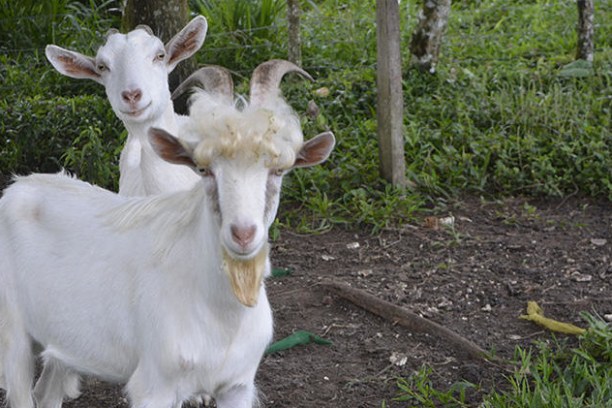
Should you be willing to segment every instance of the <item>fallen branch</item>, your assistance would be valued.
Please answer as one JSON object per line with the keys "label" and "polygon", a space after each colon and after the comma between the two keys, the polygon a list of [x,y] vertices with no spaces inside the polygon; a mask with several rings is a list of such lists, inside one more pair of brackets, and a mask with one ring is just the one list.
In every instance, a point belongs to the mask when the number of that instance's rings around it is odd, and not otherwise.
{"label": "fallen branch", "polygon": [[354,288],[345,283],[334,281],[325,281],[320,284],[325,288],[360,307],[383,318],[407,328],[413,332],[428,334],[447,342],[454,347],[457,354],[466,359],[483,361],[483,359],[496,362],[500,362],[500,360],[490,355],[476,344],[452,331],[436,323],[422,317],[401,307],[378,298],[371,294],[359,289]]}

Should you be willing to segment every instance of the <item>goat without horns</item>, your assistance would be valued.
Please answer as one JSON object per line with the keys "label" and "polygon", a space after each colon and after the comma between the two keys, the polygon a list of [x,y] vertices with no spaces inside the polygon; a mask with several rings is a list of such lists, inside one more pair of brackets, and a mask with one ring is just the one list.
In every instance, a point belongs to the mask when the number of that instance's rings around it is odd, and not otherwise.
{"label": "goat without horns", "polygon": [[109,33],[103,46],[99,48],[94,58],[53,45],[48,45],[45,52],[48,59],[58,72],[73,78],[91,79],[104,85],[108,99],[117,117],[122,120],[129,133],[120,158],[119,194],[137,196],[189,189],[199,178],[184,167],[170,164],[159,158],[148,145],[147,134],[149,127],[158,127],[176,135],[182,117],[174,112],[168,84],[168,75],[179,62],[193,55],[203,44],[207,29],[206,18],[198,15],[165,45],[153,34],[148,26],[140,26],[125,35],[114,30]]}
{"label": "goat without horns", "polygon": [[[152,148],[163,160],[187,167],[199,174],[200,180],[192,189],[148,197],[124,197],[61,174],[18,177],[0,201],[0,368],[10,408],[47,407],[61,407],[64,397],[78,397],[80,375],[89,375],[108,381],[124,383],[132,408],[179,408],[183,401],[203,395],[215,397],[218,408],[251,408],[255,400],[254,376],[264,351],[272,336],[272,317],[263,282],[270,269],[268,250],[268,230],[276,215],[283,175],[292,168],[312,166],[326,160],[334,146],[334,136],[328,131],[304,143],[298,118],[278,93],[278,81],[288,71],[304,72],[285,61],[270,61],[257,67],[251,81],[251,95],[260,95],[248,104],[236,105],[214,89],[197,92],[190,107],[190,115],[180,129],[181,140],[162,129],[149,129]],[[33,375],[32,341],[42,346],[43,372],[32,393]]]}

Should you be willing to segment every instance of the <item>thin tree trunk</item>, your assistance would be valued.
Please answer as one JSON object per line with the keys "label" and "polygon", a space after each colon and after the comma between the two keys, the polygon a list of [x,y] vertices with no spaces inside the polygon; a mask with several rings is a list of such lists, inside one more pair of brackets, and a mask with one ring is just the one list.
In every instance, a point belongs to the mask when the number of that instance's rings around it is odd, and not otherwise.
{"label": "thin tree trunk", "polygon": [[301,67],[301,49],[300,26],[300,16],[301,12],[299,4],[299,0],[287,0],[288,35],[288,60]]}
{"label": "thin tree trunk", "polygon": [[399,18],[399,8],[397,0],[377,0],[376,9],[377,45],[377,131],[379,142],[379,151],[381,175],[388,181],[396,186],[403,187],[407,186],[405,174],[404,145],[403,107]]}
{"label": "thin tree trunk", "polygon": [[[122,27],[123,31],[127,32],[133,29],[140,24],[147,24],[159,38],[165,43],[167,42],[187,24],[189,20],[188,0],[127,0],[123,14]],[[196,60],[191,58],[179,63],[169,77],[170,90],[172,91],[197,68]],[[175,101],[175,110],[180,113],[186,113],[186,106],[184,106],[184,100]]]}
{"label": "thin tree trunk", "polygon": [[423,6],[418,15],[418,22],[417,27],[412,36],[410,46],[410,51],[412,55],[413,64],[423,71],[435,72],[439,57],[442,40],[448,23],[451,5],[451,0],[424,0]]}
{"label": "thin tree trunk", "polygon": [[577,4],[579,15],[578,32],[577,59],[582,59],[591,62],[593,61],[594,47],[594,0],[578,0]]}

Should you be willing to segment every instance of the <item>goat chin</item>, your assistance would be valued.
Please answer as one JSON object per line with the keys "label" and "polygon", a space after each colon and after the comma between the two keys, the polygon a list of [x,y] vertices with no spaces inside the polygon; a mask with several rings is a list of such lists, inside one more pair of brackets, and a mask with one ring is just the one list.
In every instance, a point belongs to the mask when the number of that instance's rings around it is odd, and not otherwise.
{"label": "goat chin", "polygon": [[260,289],[265,270],[266,262],[269,252],[269,244],[266,243],[259,252],[252,258],[248,260],[239,260],[231,257],[231,255],[223,248],[223,266],[224,270],[229,277],[233,292],[239,302],[248,307],[254,307],[257,303]]}

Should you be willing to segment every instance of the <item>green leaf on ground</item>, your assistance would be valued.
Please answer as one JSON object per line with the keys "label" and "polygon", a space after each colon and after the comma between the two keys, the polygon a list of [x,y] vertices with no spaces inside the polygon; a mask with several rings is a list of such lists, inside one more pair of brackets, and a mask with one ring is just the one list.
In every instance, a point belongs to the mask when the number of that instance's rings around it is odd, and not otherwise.
{"label": "green leaf on ground", "polygon": [[283,339],[276,342],[269,346],[265,353],[267,355],[284,350],[292,348],[299,345],[304,345],[312,343],[323,345],[329,345],[333,344],[332,342],[314,334],[307,331],[300,330]]}

